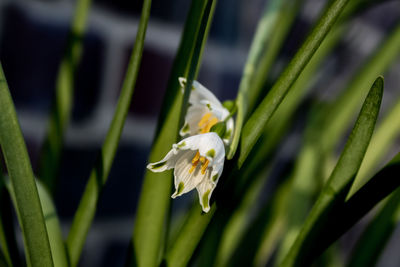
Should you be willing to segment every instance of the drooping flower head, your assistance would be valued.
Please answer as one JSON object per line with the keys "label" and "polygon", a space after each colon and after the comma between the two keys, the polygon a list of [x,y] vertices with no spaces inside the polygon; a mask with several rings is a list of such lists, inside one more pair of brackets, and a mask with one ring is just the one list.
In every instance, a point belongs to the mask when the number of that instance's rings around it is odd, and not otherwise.
{"label": "drooping flower head", "polygon": [[178,144],[174,144],[171,149],[161,161],[154,163],[148,164],[147,168],[154,172],[162,172],[174,168],[174,180],[176,192],[171,197],[175,198],[196,188],[198,192],[200,204],[204,212],[208,212],[210,208],[209,202],[213,191],[215,188],[222,173],[224,164],[225,152],[224,144],[220,137],[214,132],[191,136],[182,140]]}
{"label": "drooping flower head", "polygon": [[[230,114],[230,113],[215,96],[212,92],[207,89],[197,81],[193,81],[192,90],[190,94],[189,103],[190,105],[186,113],[184,125],[180,131],[180,136],[191,136],[209,132],[212,127],[219,122],[226,120]],[[233,119],[229,118],[226,122],[226,130],[224,136],[221,136],[226,146],[230,143],[233,131],[234,123]],[[181,77],[179,81],[182,87],[184,87],[186,83],[186,79]]]}

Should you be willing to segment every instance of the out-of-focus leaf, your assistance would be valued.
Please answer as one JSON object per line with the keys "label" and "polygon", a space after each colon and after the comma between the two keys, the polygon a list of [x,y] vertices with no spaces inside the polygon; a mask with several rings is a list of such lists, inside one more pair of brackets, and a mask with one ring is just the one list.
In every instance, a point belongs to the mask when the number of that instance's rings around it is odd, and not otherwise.
{"label": "out-of-focus leaf", "polygon": [[286,220],[284,207],[287,205],[286,202],[288,198],[289,188],[287,181],[282,183],[273,195],[263,206],[260,213],[256,217],[250,224],[245,233],[240,241],[240,246],[237,247],[228,262],[227,266],[265,266],[266,262],[272,254],[273,250],[277,243],[282,232],[285,228]]}
{"label": "out-of-focus leaf", "polygon": [[265,126],[288,92],[293,84],[318,48],[345,6],[348,0],[335,0],[330,6],[318,22],[316,26],[291,61],[288,66],[283,72],[267,95],[251,116],[244,126],[241,138],[241,149],[238,162],[238,166],[241,167],[251,150],[262,133]]}
{"label": "out-of-focus leaf", "polygon": [[67,240],[67,248],[71,267],[77,266],[80,256],[86,237],[95,214],[100,191],[107,180],[118,146],[120,138],[129,108],[133,93],[139,69],[144,45],[144,41],[148,22],[150,15],[151,0],[145,0],[143,4],[142,13],[140,20],[135,42],[126,74],[113,119],[110,126],[99,156],[92,171],[78,208],[75,214]]}
{"label": "out-of-focus leaf", "polygon": [[335,102],[328,110],[326,115],[325,124],[321,127],[318,128],[324,130],[320,132],[319,140],[321,148],[327,153],[331,153],[343,136],[348,127],[361,104],[360,99],[364,99],[368,92],[368,87],[374,80],[374,78],[383,73],[397,57],[396,57],[400,52],[400,46],[398,45],[400,41],[400,24],[398,24],[394,30],[380,46],[354,77],[347,87],[343,91],[343,92]]}
{"label": "out-of-focus leaf", "polygon": [[267,3],[265,9],[257,27],[244,69],[236,102],[238,110],[237,114],[237,118],[235,122],[235,130],[232,143],[229,148],[227,158],[232,159],[236,151],[240,138],[241,131],[244,121],[247,116],[249,109],[252,110],[255,100],[258,96],[263,86],[263,77],[267,77],[268,72],[273,60],[277,55],[280,46],[290,26],[294,19],[297,7],[301,1],[281,0],[274,0]]}
{"label": "out-of-focus leaf", "polygon": [[26,259],[29,265],[33,267],[53,266],[52,255],[39,197],[36,186],[32,169],[27,151],[14,106],[1,65],[0,66],[0,142],[7,168],[15,195],[16,208],[19,215],[26,251]]}
{"label": "out-of-focus leaf", "polygon": [[[328,221],[324,231],[315,243],[315,249],[314,253],[318,254],[330,245],[346,232],[357,222],[364,216],[376,205],[400,187],[400,179],[397,178],[400,171],[400,153],[398,153],[388,164],[375,175],[348,200],[344,203],[341,203],[332,215],[332,219]],[[399,218],[399,212],[395,217]]]}
{"label": "out-of-focus leaf", "polygon": [[391,196],[379,212],[369,224],[359,239],[350,258],[349,267],[364,266],[374,266],[378,260],[388,241],[394,231],[400,220],[400,188],[398,188]]}
{"label": "out-of-focus leaf", "polygon": [[310,264],[314,257],[318,256],[317,252],[320,248],[315,241],[321,234],[328,221],[334,219],[330,216],[336,211],[338,206],[343,203],[361,164],[372,135],[378,115],[383,93],[383,77],[378,77],[372,86],[366,99],[353,129],[337,164],[330,177],[325,185],[316,202],[289,252],[281,264],[281,266],[302,266]]}
{"label": "out-of-focus leaf", "polygon": [[78,0],[73,21],[71,27],[65,52],[60,65],[56,83],[55,101],[50,116],[49,128],[45,139],[39,167],[39,177],[46,185],[52,194],[54,192],[57,180],[56,178],[60,163],[64,134],[70,120],[73,98],[74,85],[76,70],[81,58],[83,42],[83,38],[86,26],[87,19],[91,3],[91,0]]}

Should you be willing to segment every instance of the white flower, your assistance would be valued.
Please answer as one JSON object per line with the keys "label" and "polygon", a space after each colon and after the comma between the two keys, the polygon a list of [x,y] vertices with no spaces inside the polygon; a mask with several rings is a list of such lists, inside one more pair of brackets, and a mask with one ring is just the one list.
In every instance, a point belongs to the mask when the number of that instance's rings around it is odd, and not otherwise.
{"label": "white flower", "polygon": [[161,161],[147,165],[148,169],[154,172],[162,172],[174,168],[174,180],[176,192],[170,197],[174,198],[190,191],[195,188],[197,189],[200,203],[204,212],[208,212],[210,208],[209,201],[214,190],[222,173],[224,164],[225,150],[224,145],[220,137],[213,132],[191,136],[182,140],[178,144],[174,144],[172,148]]}
{"label": "white flower", "polygon": [[[185,121],[184,125],[180,131],[181,136],[191,135],[190,136],[209,132],[212,126],[221,121],[224,121],[230,114],[230,113],[215,96],[212,92],[207,89],[197,81],[193,81],[192,89],[189,100],[190,107],[188,109],[185,117]],[[234,122],[232,118],[229,118],[226,122],[226,130],[224,135],[222,138],[225,144],[229,145],[232,135],[234,126]],[[182,87],[184,87],[186,83],[186,79],[181,77],[179,81]]]}

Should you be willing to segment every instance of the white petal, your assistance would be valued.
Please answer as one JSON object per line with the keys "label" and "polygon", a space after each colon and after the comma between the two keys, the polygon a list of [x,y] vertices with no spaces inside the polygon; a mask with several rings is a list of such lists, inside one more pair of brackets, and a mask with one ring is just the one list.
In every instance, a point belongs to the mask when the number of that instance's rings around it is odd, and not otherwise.
{"label": "white petal", "polygon": [[198,192],[199,200],[201,207],[202,205],[202,210],[207,213],[210,209],[210,203],[209,203],[212,193],[216,186],[216,184],[212,183],[210,180],[210,169],[208,169],[207,178],[208,179],[204,179],[201,183],[200,182],[196,188]]}
{"label": "white petal", "polygon": [[198,124],[203,117],[206,113],[210,112],[208,108],[206,106],[202,105],[193,105],[188,108],[185,118],[185,122],[184,125],[180,131],[180,135],[183,136],[190,135],[194,135],[198,134],[200,129],[199,128]]}
{"label": "white petal", "polygon": [[[190,105],[191,104],[196,104],[203,100],[207,100],[214,105],[218,107],[222,107],[222,106],[221,102],[217,99],[213,93],[198,82],[197,81],[193,81],[193,88],[194,88],[191,92],[189,100]],[[181,87],[185,88],[184,87],[186,84],[186,78],[180,77],[179,80]]]}
{"label": "white petal", "polygon": [[192,162],[191,162],[193,158],[197,152],[190,150],[184,152],[181,157],[177,161],[174,171],[174,180],[176,192],[171,196],[174,198],[190,191],[196,187],[205,177],[205,175],[201,174],[200,165],[191,173],[189,171],[192,167]]}
{"label": "white petal", "polygon": [[148,164],[147,167],[150,170],[154,172],[161,172],[174,168],[177,160],[179,159],[181,152],[173,146],[173,147],[167,154],[163,159],[157,162]]}
{"label": "white petal", "polygon": [[211,165],[215,163],[223,163],[225,155],[225,151],[224,144],[220,137],[214,131],[209,133],[201,134],[193,136],[188,137],[183,140],[186,144],[185,149],[188,149],[196,151],[197,150],[199,151],[200,155],[205,157],[209,160]]}

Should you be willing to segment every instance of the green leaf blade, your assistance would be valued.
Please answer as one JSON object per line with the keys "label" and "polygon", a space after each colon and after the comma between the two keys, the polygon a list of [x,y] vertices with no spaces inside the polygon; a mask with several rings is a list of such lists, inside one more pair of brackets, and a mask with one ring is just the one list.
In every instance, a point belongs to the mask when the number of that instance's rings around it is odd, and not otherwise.
{"label": "green leaf blade", "polygon": [[27,261],[32,267],[53,266],[53,261],[49,241],[45,224],[41,205],[37,190],[31,165],[17,117],[1,65],[0,66],[0,142],[7,168],[15,194],[17,209],[21,219],[20,223],[21,225],[25,244],[27,249],[26,254]]}

